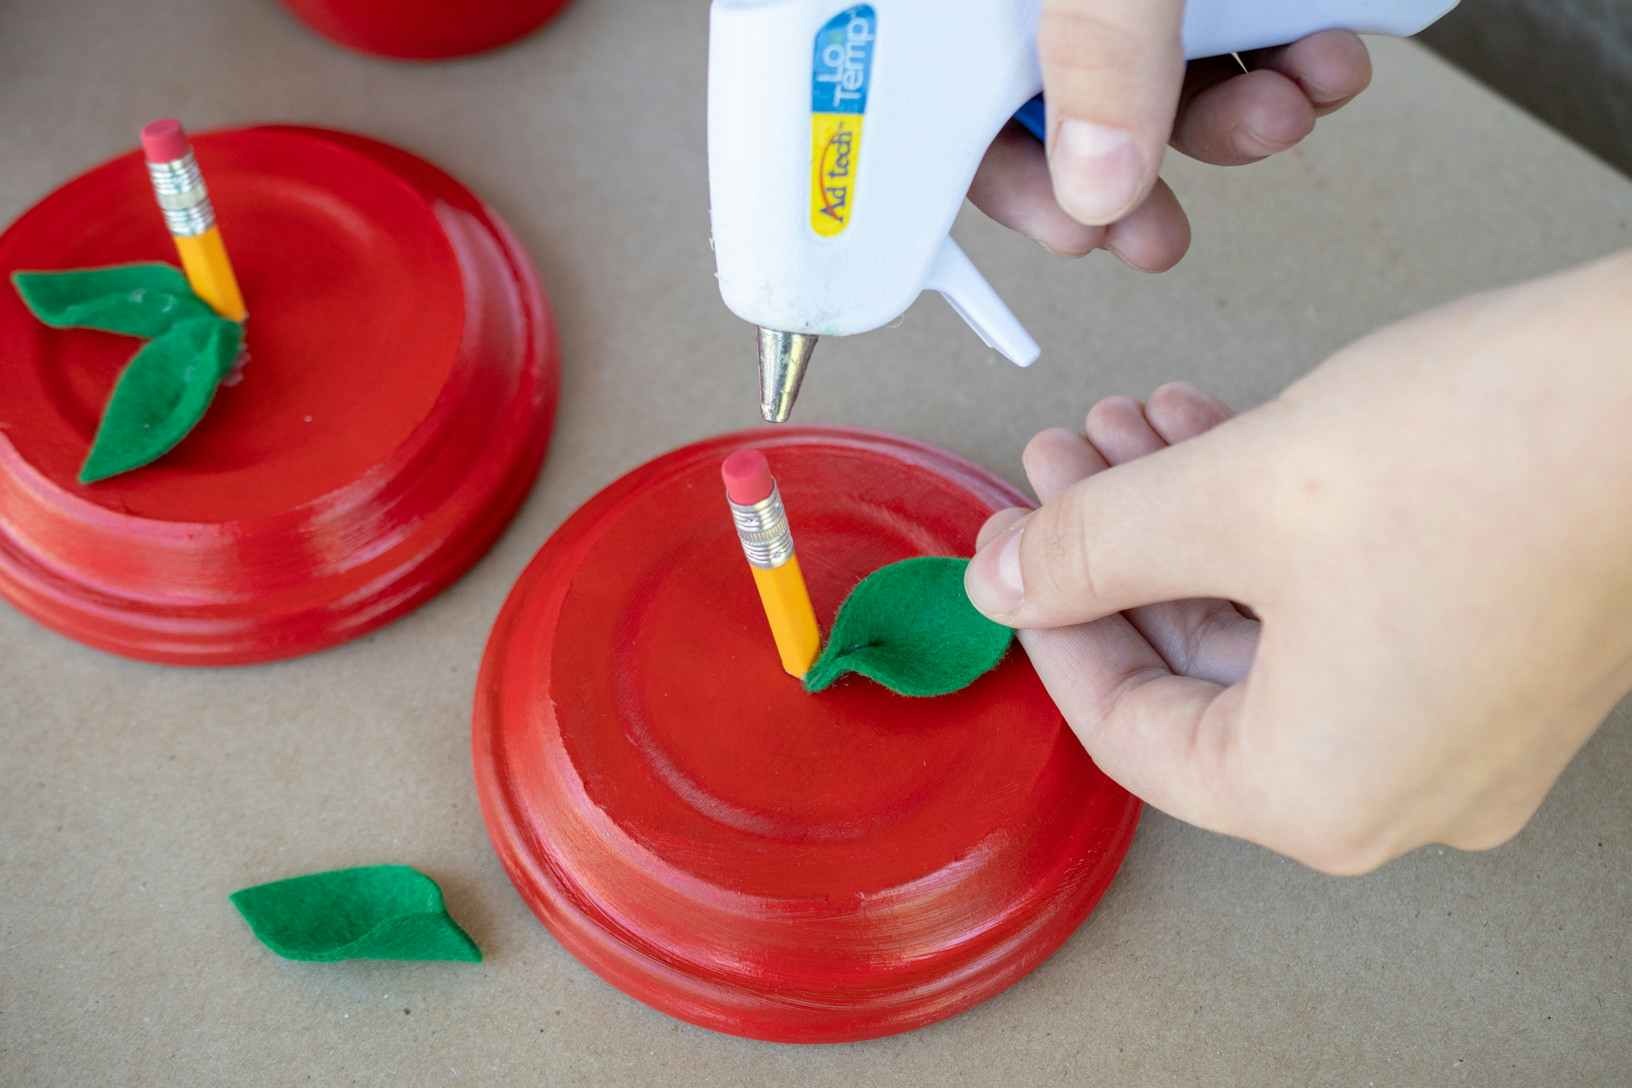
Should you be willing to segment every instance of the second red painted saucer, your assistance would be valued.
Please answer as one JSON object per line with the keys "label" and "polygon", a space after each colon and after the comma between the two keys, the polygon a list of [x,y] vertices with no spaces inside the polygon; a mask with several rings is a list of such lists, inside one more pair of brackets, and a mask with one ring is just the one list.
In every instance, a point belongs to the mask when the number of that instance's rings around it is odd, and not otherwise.
{"label": "second red painted saucer", "polygon": [[[295,656],[357,636],[424,602],[473,564],[507,523],[536,476],[553,424],[559,367],[554,326],[531,264],[498,218],[454,178],[411,154],[360,136],[279,125],[204,134],[194,143],[250,313],[243,380],[222,388],[202,422],[174,451],[151,466],[87,487],[76,480],[109,393],[138,341],[95,331],[48,329],[32,318],[8,284],[0,288],[0,345],[5,393],[0,398],[0,594],[48,626],[91,645],[145,660],[186,664],[231,664]],[[0,235],[0,277],[15,271],[176,259],[137,152],[92,170],[52,193]]]}
{"label": "second red painted saucer", "polygon": [[873,569],[912,555],[968,555],[985,517],[1022,499],[998,479],[940,450],[880,435],[828,429],[789,429],[728,436],[684,448],[641,467],[591,500],[550,539],[517,583],[492,632],[479,680],[474,719],[474,771],[490,836],[513,882],[547,927],[573,954],[615,986],[664,1012],[715,1030],[782,1042],[840,1042],[905,1031],[955,1014],[1011,985],[1050,955],[1092,910],[1116,873],[1133,837],[1140,805],[1091,763],[1020,651],[962,693],[934,700],[906,699],[854,677],[815,697],[782,672],[723,496],[720,461],[745,442],[764,448],[785,500],[818,617],[826,628],[845,593]]}
{"label": "second red painted saucer", "polygon": [[557,15],[569,0],[462,0],[458,3],[440,0],[283,0],[284,4],[306,24],[330,40],[358,51],[401,59],[426,60],[464,56],[497,48],[527,35]]}

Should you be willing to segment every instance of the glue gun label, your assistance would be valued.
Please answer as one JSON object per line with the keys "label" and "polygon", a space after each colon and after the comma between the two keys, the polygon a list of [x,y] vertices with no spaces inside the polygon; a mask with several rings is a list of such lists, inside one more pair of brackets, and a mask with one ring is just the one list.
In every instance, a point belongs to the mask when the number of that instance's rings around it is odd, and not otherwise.
{"label": "glue gun label", "polygon": [[844,234],[853,214],[876,37],[877,21],[874,6],[865,3],[844,10],[824,25],[815,38],[812,83],[812,166],[811,225],[817,235],[830,238]]}

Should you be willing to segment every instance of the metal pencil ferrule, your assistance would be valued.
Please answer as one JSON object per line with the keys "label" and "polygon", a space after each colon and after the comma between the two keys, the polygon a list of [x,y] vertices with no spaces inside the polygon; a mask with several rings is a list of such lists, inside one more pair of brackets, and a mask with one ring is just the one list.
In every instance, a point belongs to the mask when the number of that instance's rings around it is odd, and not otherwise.
{"label": "metal pencil ferrule", "polygon": [[751,565],[763,569],[774,569],[784,565],[794,556],[794,544],[786,513],[778,490],[774,485],[771,494],[759,503],[744,506],[728,500],[737,532],[745,555]]}
{"label": "metal pencil ferrule", "polygon": [[147,166],[155,197],[164,217],[167,228],[173,236],[200,236],[215,226],[216,218],[202,175],[193,153],[189,151],[184,157],[165,163],[148,162]]}

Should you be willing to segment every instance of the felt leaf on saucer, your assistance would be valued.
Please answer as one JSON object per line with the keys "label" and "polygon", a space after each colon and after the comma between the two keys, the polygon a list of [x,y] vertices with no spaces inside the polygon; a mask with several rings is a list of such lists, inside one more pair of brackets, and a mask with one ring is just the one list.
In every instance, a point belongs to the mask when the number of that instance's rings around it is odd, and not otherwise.
{"label": "felt leaf on saucer", "polygon": [[1012,642],[1015,632],[984,617],[969,601],[963,585],[968,559],[912,558],[880,569],[860,582],[841,606],[824,649],[805,677],[805,690],[815,694],[825,690],[846,673],[860,674],[899,694],[917,697],[941,696],[964,689],[1001,662]]}
{"label": "felt leaf on saucer", "polygon": [[85,328],[145,338],[159,337],[186,320],[215,316],[213,310],[193,292],[181,270],[164,262],[49,272],[17,272],[12,275],[12,283],[27,307],[42,323],[55,328]]}
{"label": "felt leaf on saucer", "polygon": [[281,957],[300,961],[332,962],[350,959],[427,960],[479,962],[482,954],[474,942],[447,914],[439,886],[431,878],[408,866],[384,865],[316,873],[246,888],[229,897],[258,940]]}
{"label": "felt leaf on saucer", "polygon": [[80,471],[81,483],[92,483],[152,463],[179,444],[208,410],[218,387],[234,365],[242,341],[243,326],[213,315],[185,321],[143,346],[121,373],[104,413],[92,447]]}

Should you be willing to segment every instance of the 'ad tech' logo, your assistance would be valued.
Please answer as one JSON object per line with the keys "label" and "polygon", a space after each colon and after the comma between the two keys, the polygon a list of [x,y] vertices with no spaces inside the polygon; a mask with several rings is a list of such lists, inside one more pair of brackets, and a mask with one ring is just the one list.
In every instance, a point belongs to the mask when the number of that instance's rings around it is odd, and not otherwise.
{"label": "'ad tech' logo", "polygon": [[877,26],[875,10],[870,3],[849,8],[831,19],[815,38],[812,85],[812,168],[811,225],[821,237],[838,237],[848,228],[854,207]]}

